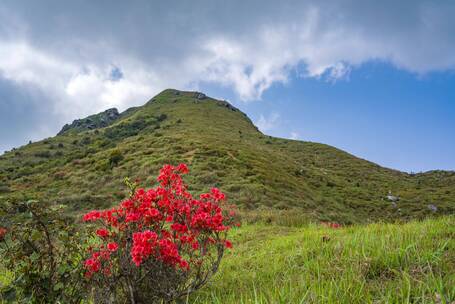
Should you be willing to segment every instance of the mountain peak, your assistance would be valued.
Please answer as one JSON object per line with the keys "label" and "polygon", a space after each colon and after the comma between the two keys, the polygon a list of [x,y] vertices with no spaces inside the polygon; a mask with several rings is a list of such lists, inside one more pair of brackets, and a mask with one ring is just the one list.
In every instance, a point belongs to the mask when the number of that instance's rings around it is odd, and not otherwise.
{"label": "mountain peak", "polygon": [[63,135],[71,133],[78,133],[86,131],[108,127],[124,118],[128,117],[137,112],[142,112],[151,106],[155,106],[158,104],[164,105],[167,107],[173,107],[178,102],[183,102],[182,106],[189,103],[194,104],[200,104],[211,103],[231,111],[240,113],[252,124],[250,119],[242,112],[227,101],[212,98],[201,92],[197,91],[184,91],[173,89],[165,89],[151,99],[143,106],[129,108],[121,113],[115,108],[111,108],[99,113],[91,115],[85,118],[75,120],[70,124],[65,124],[61,130],[56,135]]}
{"label": "mountain peak", "polygon": [[182,97],[187,98],[192,101],[197,103],[198,102],[210,101],[215,103],[220,106],[226,107],[228,109],[232,111],[239,112],[246,116],[245,114],[226,100],[221,100],[210,97],[205,94],[205,93],[197,91],[184,91],[170,88],[164,90],[154,97],[148,102],[153,102],[159,99],[163,99],[168,102],[175,102],[177,99]]}

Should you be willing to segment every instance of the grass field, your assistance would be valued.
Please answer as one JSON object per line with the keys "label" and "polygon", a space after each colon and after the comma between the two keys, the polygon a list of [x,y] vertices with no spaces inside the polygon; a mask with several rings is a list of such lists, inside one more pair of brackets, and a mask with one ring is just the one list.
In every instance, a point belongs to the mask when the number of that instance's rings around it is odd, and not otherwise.
{"label": "grass field", "polygon": [[[248,224],[231,232],[231,236],[234,242],[234,249],[228,252],[222,263],[220,270],[209,284],[184,302],[191,303],[436,303],[453,303],[455,299],[455,216],[401,224],[380,223],[367,225],[359,225],[337,229],[333,229],[318,225],[308,225],[300,228],[274,224]],[[12,279],[12,275],[0,269],[0,285],[7,285]]]}
{"label": "grass field", "polygon": [[210,285],[190,299],[189,303],[441,303],[452,303],[455,299],[455,217],[446,217],[438,219],[404,224],[375,224],[337,229],[324,228],[320,226],[310,226],[302,228],[291,228],[282,226],[250,225],[242,227],[234,232],[235,247],[224,260],[220,271]]}

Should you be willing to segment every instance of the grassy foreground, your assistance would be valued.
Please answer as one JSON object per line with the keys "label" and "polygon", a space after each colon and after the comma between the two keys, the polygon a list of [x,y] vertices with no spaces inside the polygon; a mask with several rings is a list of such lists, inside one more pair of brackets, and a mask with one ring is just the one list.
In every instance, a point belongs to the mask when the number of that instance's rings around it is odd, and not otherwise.
{"label": "grassy foreground", "polygon": [[[234,249],[228,252],[215,278],[203,289],[184,302],[191,303],[435,303],[455,303],[455,216],[441,218],[403,224],[372,224],[365,226],[361,225],[338,229],[332,229],[314,225],[298,228],[277,225],[249,224],[231,232],[231,237],[234,241]],[[0,268],[0,286],[9,284],[13,277]]]}
{"label": "grassy foreground", "polygon": [[190,299],[189,303],[441,303],[452,303],[455,299],[455,216],[404,224],[375,224],[338,229],[323,228],[319,226],[311,226],[303,228],[292,228],[279,226],[249,225],[237,230],[232,233],[235,243],[234,248],[223,261],[220,271],[210,285]]}

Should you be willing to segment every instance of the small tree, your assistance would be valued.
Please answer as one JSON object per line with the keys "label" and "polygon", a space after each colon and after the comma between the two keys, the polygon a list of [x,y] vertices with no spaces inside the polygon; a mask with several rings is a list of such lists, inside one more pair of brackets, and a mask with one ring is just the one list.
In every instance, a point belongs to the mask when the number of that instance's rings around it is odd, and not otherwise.
{"label": "small tree", "polygon": [[225,247],[231,247],[231,243],[226,238],[232,219],[233,214],[222,209],[221,205],[225,203],[225,195],[215,188],[196,199],[187,191],[187,187],[180,176],[188,172],[186,165],[182,164],[177,167],[166,165],[161,169],[158,179],[159,186],[148,190],[138,189],[127,181],[131,191],[129,198],[116,207],[103,211],[92,211],[83,216],[84,221],[98,223],[93,229],[94,238],[93,245],[89,250],[89,255],[84,264],[86,271],[85,275],[93,286],[94,301],[98,303],[143,303],[170,302],[181,297],[186,296],[203,286],[217,270],[223,256]]}

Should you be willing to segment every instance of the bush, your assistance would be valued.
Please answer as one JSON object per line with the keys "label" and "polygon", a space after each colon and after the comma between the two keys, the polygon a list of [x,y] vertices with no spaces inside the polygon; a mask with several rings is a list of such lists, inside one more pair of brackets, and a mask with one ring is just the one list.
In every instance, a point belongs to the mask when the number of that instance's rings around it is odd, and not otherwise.
{"label": "bush", "polygon": [[106,129],[104,134],[108,139],[115,140],[123,139],[129,137],[137,135],[149,125],[153,125],[156,121],[147,121],[142,118],[129,122],[125,122]]}
{"label": "bush", "polygon": [[116,149],[112,151],[109,158],[109,163],[111,167],[114,167],[118,165],[120,161],[122,161],[124,158],[120,150]]}
{"label": "bush", "polygon": [[111,147],[115,146],[115,143],[114,143],[107,139],[102,139],[104,140],[99,140],[97,143],[98,147],[103,148]]}
{"label": "bush", "polygon": [[0,184],[0,194],[4,193],[8,193],[12,191],[11,190],[9,186],[8,185]]}
{"label": "bush", "polygon": [[41,204],[36,201],[29,201],[25,203],[3,204],[0,207],[2,237],[0,239],[0,250],[2,258],[2,266],[15,276],[10,286],[1,288],[1,299],[16,303],[80,303],[84,295],[83,267],[81,267],[80,262],[84,251],[81,244],[80,237],[74,226],[71,219],[65,217],[58,206],[48,207],[50,204]]}
{"label": "bush", "polygon": [[85,137],[81,140],[81,144],[84,145],[89,145],[91,142],[91,138],[87,136]]}
{"label": "bush", "polygon": [[103,160],[105,161],[97,162],[95,166],[95,170],[100,171],[106,171],[112,168],[110,164],[107,160]]}
{"label": "bush", "polygon": [[155,188],[147,190],[137,189],[135,185],[128,182],[131,192],[130,198],[110,210],[89,212],[82,218],[87,222],[95,222],[99,224],[91,229],[98,240],[90,249],[84,265],[86,271],[85,276],[91,281],[96,303],[159,303],[163,301],[167,303],[188,295],[202,287],[217,270],[223,256],[225,247],[231,247],[231,243],[226,238],[228,230],[232,224],[232,216],[221,208],[219,204],[224,204],[225,195],[215,188],[209,193],[202,194],[199,200],[193,199],[180,175],[188,172],[187,167],[182,164],[177,167],[167,165],[162,168],[158,177],[159,185]]}
{"label": "bush", "polygon": [[167,115],[163,113],[164,114],[160,114],[157,118],[157,121],[160,122],[161,122],[167,119]]}
{"label": "bush", "polygon": [[50,151],[46,150],[47,151],[39,151],[34,153],[35,158],[36,157],[45,158],[50,158],[51,156],[51,155]]}

